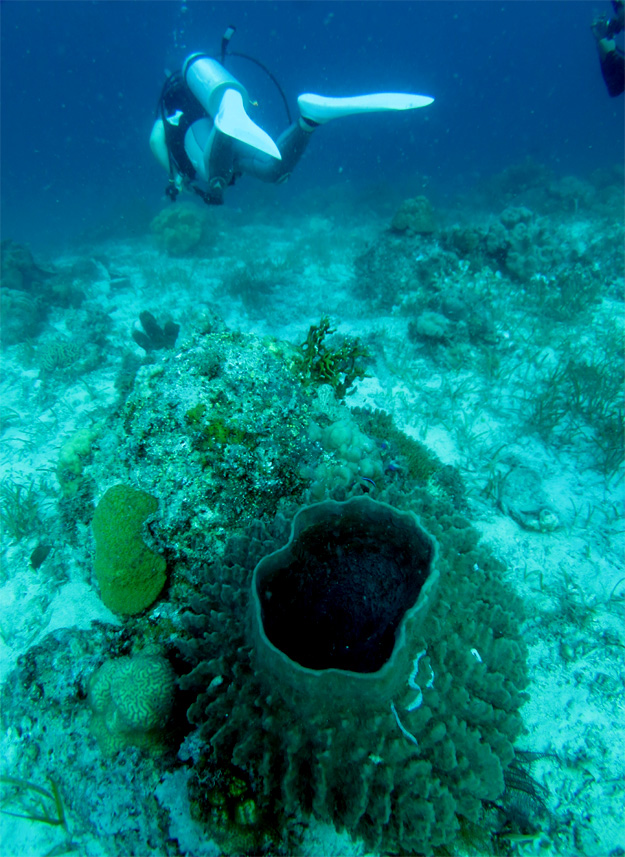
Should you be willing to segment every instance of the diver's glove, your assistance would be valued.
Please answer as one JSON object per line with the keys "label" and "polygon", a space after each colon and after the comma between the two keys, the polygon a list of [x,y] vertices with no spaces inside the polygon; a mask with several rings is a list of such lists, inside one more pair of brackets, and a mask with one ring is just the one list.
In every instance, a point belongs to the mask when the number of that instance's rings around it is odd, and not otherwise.
{"label": "diver's glove", "polygon": [[609,35],[609,29],[610,21],[604,14],[594,20],[591,25],[591,30],[593,34],[598,41],[607,38]]}
{"label": "diver's glove", "polygon": [[315,125],[323,124],[331,119],[349,115],[387,111],[407,110],[427,106],[435,100],[431,97],[422,95],[403,93],[378,93],[349,97],[339,98],[327,97],[315,94],[307,93],[298,96],[298,104],[302,118],[310,124]]}

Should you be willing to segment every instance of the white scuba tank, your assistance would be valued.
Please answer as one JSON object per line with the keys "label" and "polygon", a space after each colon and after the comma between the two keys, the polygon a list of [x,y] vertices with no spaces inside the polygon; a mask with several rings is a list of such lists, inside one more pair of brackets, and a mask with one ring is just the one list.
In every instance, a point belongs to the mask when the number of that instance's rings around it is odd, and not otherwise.
{"label": "white scuba tank", "polygon": [[214,119],[220,109],[222,97],[228,89],[238,91],[245,102],[249,99],[248,94],[244,86],[235,78],[216,60],[201,53],[191,54],[185,61],[182,70],[183,77],[192,92],[210,116]]}

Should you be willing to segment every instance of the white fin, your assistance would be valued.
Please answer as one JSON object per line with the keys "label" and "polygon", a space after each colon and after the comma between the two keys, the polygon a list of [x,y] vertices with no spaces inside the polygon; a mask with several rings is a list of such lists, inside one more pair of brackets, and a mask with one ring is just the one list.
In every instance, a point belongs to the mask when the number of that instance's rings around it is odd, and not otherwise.
{"label": "white fin", "polygon": [[298,105],[303,118],[321,124],[333,118],[356,114],[389,111],[407,110],[427,106],[435,100],[431,97],[417,94],[386,92],[351,97],[337,98],[327,97],[309,93],[302,94],[298,98]]}
{"label": "white fin", "polygon": [[250,119],[245,111],[241,93],[233,89],[227,89],[221,100],[219,110],[215,117],[215,126],[219,131],[281,161],[281,155],[277,146],[270,136]]}

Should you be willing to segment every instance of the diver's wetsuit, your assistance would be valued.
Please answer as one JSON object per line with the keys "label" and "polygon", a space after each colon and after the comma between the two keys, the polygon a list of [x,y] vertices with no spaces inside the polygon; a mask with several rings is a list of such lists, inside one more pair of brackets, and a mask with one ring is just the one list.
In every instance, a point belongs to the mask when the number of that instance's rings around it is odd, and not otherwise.
{"label": "diver's wetsuit", "polygon": [[[166,143],[171,161],[181,174],[191,180],[195,178],[196,172],[185,150],[184,144],[185,134],[194,122],[208,115],[200,103],[192,94],[179,73],[175,73],[169,77],[163,89],[159,103],[159,112],[164,123]],[[167,121],[167,117],[175,115],[178,110],[182,114],[176,125]]]}
{"label": "diver's wetsuit", "polygon": [[621,94],[625,91],[625,57],[622,50],[616,48],[600,58],[601,71],[610,97],[615,97]]}
{"label": "diver's wetsuit", "polygon": [[601,71],[608,93],[612,97],[620,96],[625,90],[625,56],[622,49],[613,44],[613,38],[625,29],[625,5],[624,0],[611,0],[615,16],[608,20],[602,18],[597,20],[593,25],[593,31],[597,39]]}

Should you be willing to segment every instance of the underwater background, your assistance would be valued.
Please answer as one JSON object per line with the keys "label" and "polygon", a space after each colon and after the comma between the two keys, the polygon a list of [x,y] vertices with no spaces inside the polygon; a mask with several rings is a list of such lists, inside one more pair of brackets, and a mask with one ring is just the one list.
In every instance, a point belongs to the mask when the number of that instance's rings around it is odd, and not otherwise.
{"label": "underwater background", "polygon": [[[0,3],[1,240],[0,519],[0,855],[175,855],[625,855],[623,764],[625,699],[624,98],[607,95],[590,24],[613,7],[602,2],[8,2]],[[216,208],[189,194],[166,198],[167,178],[148,145],[164,78],[196,50],[218,55],[225,27],[237,27],[228,49],[260,60],[278,80],[294,117],[300,92],[337,96],[396,90],[434,97],[423,110],[344,117],[320,126],[285,186],[241,177]],[[250,91],[252,116],[275,140],[288,123],[280,91],[255,63],[232,54],[225,65]]]}
{"label": "underwater background", "polygon": [[[435,107],[418,115],[388,116],[359,124],[356,140],[353,122],[330,124],[306,152],[306,167],[297,171],[277,206],[322,182],[369,186],[372,182],[403,184],[419,172],[440,195],[453,195],[488,175],[530,157],[561,174],[582,174],[623,160],[623,100],[606,97],[589,25],[598,13],[610,14],[610,5],[596,2],[482,3],[338,3],[308,2],[214,3],[54,2],[2,4],[2,179],[3,234],[51,248],[105,221],[118,219],[131,203],[157,207],[162,194],[162,175],[146,146],[165,73],[179,68],[186,54],[196,51],[218,52],[223,31],[231,22],[238,28],[230,49],[248,54],[265,63],[280,82],[292,105],[299,92],[313,91],[331,95],[390,90],[418,92],[435,96]],[[275,136],[286,125],[279,95],[256,67],[233,57],[230,71],[257,85],[267,128]],[[247,205],[244,182],[228,204]]]}

